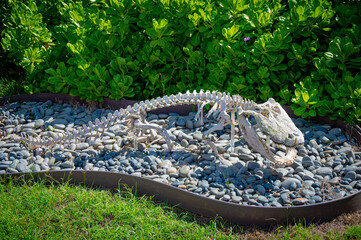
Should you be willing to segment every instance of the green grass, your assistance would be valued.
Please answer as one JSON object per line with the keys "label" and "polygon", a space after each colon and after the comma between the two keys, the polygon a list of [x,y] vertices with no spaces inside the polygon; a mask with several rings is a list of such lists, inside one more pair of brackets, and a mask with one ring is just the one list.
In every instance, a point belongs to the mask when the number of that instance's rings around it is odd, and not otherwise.
{"label": "green grass", "polygon": [[215,223],[204,226],[199,225],[194,221],[190,220],[191,216],[186,214],[177,214],[168,207],[156,204],[151,199],[144,197],[137,197],[129,190],[112,194],[108,191],[103,191],[65,184],[57,186],[44,184],[44,182],[12,182],[0,184],[0,239],[119,239],[183,239],[218,238],[233,239],[232,235],[218,230]]}
{"label": "green grass", "polygon": [[[80,186],[75,186],[65,183],[59,185],[47,184],[43,181],[27,181],[21,180],[0,181],[0,239],[248,239],[322,239],[314,230],[317,226],[300,223],[293,226],[280,226],[265,230],[257,228],[244,228],[237,226],[228,225],[218,220],[210,220],[200,221],[200,218],[175,208],[154,202],[151,198],[136,196],[130,189],[113,192]],[[344,233],[336,232],[331,229],[324,235],[325,239],[361,239],[361,225],[348,227]]]}

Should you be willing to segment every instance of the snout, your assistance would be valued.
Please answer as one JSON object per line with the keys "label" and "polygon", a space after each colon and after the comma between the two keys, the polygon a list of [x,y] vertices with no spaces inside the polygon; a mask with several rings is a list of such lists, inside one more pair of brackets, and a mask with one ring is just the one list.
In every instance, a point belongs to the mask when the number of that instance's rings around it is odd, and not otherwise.
{"label": "snout", "polygon": [[288,134],[284,142],[285,145],[291,147],[292,147],[303,144],[304,142],[304,137],[302,133],[300,132],[295,132],[291,133],[288,133]]}

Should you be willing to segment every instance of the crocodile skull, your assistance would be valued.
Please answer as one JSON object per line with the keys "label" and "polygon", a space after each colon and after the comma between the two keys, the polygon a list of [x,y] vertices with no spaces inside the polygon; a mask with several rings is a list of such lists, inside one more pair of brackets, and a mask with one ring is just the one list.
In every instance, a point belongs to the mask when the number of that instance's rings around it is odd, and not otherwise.
{"label": "crocodile skull", "polygon": [[[304,143],[304,138],[302,133],[295,125],[291,119],[279,103],[278,103],[271,97],[266,103],[255,105],[255,111],[244,111],[246,112],[239,111],[238,118],[239,125],[246,140],[251,147],[265,157],[280,165],[287,165],[292,163],[297,156],[296,147]],[[286,156],[281,157],[273,153],[270,149],[269,138],[277,145],[282,145],[286,146]],[[251,115],[254,116],[257,123],[256,126],[252,126],[246,117]],[[255,128],[259,128],[260,130],[267,138],[266,143],[257,133]]]}

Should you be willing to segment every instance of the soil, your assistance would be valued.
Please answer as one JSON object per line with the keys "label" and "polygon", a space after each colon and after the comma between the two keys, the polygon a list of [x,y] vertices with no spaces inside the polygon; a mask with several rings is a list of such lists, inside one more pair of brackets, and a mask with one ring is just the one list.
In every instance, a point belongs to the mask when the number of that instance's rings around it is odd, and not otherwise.
{"label": "soil", "polygon": [[[236,235],[239,235],[240,239],[250,240],[257,239],[283,239],[287,231],[289,236],[293,236],[297,239],[303,239],[295,236],[300,232],[306,231],[310,233],[310,239],[314,239],[313,235],[317,235],[317,239],[339,239],[347,229],[348,227],[353,226],[361,226],[361,210],[351,213],[343,214],[338,217],[332,221],[328,222],[307,224],[303,223],[294,225],[277,225],[269,227],[259,227],[255,226],[251,227],[228,224],[224,225],[221,221],[216,221],[219,229],[223,231],[228,232],[236,233]],[[194,217],[198,224],[210,224],[212,220],[206,217],[200,216],[195,214],[189,213]],[[179,211],[183,211],[181,209],[173,208],[175,212]]]}

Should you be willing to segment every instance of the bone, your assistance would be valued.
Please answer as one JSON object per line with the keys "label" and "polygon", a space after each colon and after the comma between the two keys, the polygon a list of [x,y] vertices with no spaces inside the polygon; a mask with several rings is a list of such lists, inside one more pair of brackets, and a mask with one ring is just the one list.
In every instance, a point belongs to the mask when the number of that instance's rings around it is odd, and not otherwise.
{"label": "bone", "polygon": [[[166,96],[137,103],[124,109],[120,109],[111,114],[109,113],[106,118],[98,119],[89,123],[81,129],[72,133],[60,135],[55,135],[53,139],[47,139],[42,136],[35,138],[25,135],[15,140],[22,140],[26,143],[33,143],[39,145],[45,145],[54,144],[71,140],[71,139],[85,141],[88,136],[92,137],[93,133],[98,136],[102,137],[105,130],[118,121],[123,119],[127,120],[132,127],[137,127],[132,132],[142,129],[142,135],[145,131],[150,128],[152,141],[156,132],[160,133],[166,140],[167,145],[171,150],[171,143],[168,135],[165,130],[148,123],[144,120],[144,115],[147,111],[162,107],[172,106],[192,103],[198,105],[198,110],[196,117],[203,125],[203,109],[206,104],[211,104],[213,105],[206,117],[212,116],[218,121],[217,125],[205,132],[206,136],[214,131],[222,129],[226,124],[231,124],[231,152],[234,148],[234,124],[239,124],[246,140],[252,148],[263,156],[281,165],[288,164],[293,161],[296,154],[294,149],[287,149],[286,157],[278,157],[269,150],[270,145],[269,136],[276,132],[269,127],[274,125],[276,129],[281,128],[285,125],[288,125],[288,132],[296,133],[295,146],[303,143],[304,141],[302,134],[294,125],[286,113],[280,111],[272,110],[276,107],[281,108],[275,100],[271,99],[265,103],[261,104],[257,104],[251,100],[245,99],[238,95],[232,95],[215,91],[206,91],[200,90],[199,92],[195,91],[192,92],[188,91],[185,94],[179,93],[175,95]],[[260,130],[267,136],[266,143],[257,135],[255,126],[251,126],[246,118],[249,116],[255,116],[258,125],[260,125]],[[277,141],[285,142],[283,135]],[[233,112],[237,110],[237,122]],[[267,112],[266,116],[262,116],[261,112]],[[282,123],[278,127],[273,122]],[[287,133],[286,129],[282,134]],[[269,115],[274,118],[268,118]]]}
{"label": "bone", "polygon": [[231,133],[230,148],[230,152],[233,153],[234,151],[234,142],[235,126],[235,111],[232,111],[231,114]]}

